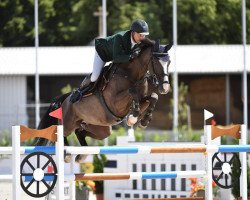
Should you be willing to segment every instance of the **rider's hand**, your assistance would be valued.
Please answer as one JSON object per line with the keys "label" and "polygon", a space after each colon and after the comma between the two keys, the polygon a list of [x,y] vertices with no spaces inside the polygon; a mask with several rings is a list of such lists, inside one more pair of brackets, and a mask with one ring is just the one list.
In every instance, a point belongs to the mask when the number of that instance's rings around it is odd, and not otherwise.
{"label": "rider's hand", "polygon": [[130,60],[131,60],[138,56],[139,55],[139,51],[133,51],[131,55],[130,56]]}

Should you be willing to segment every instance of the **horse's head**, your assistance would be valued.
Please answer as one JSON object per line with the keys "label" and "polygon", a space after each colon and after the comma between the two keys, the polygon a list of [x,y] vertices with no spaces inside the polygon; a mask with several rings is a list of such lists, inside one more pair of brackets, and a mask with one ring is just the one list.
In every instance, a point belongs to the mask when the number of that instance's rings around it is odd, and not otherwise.
{"label": "horse's head", "polygon": [[170,88],[169,80],[168,75],[168,68],[170,64],[170,58],[168,54],[168,49],[169,51],[172,46],[172,44],[168,45],[159,45],[159,42],[155,42],[154,46],[148,47],[142,52],[141,58],[142,57],[144,57],[144,63],[148,63],[146,65],[147,70],[149,70],[151,75],[156,78],[156,80],[158,87],[159,93],[163,94],[167,94],[169,92]]}

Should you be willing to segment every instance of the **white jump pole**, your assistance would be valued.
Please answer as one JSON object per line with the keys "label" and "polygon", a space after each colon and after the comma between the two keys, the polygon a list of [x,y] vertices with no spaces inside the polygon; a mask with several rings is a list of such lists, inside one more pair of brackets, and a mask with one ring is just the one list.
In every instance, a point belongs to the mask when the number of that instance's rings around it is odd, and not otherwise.
{"label": "white jump pole", "polygon": [[[75,181],[70,181],[69,184],[69,192],[72,200],[75,200],[76,194]],[[71,174],[74,174],[74,163],[73,159],[70,163],[70,168]]]}
{"label": "white jump pole", "polygon": [[[205,184],[205,194],[206,200],[213,200],[213,196],[212,181],[212,152],[208,151],[207,152],[205,155],[205,169],[207,173]],[[204,126],[205,146],[206,145],[211,145],[211,132],[212,134],[211,126],[207,125]]]}
{"label": "white jump pole", "polygon": [[[13,176],[12,182],[13,188],[12,195],[12,199],[16,200],[20,200],[21,196],[20,183],[20,170],[21,156],[20,138],[21,134],[20,130],[20,126],[12,126],[12,160],[13,168],[12,172]],[[64,181],[68,181],[67,177],[65,177],[64,172],[64,149],[68,150],[64,147],[63,126],[57,126],[57,139],[55,151],[58,171],[57,178],[56,195],[56,199],[65,199],[64,190]],[[212,145],[212,138],[211,140],[212,132],[212,126],[208,125],[204,125],[205,145],[208,146],[205,156],[206,164],[205,168],[206,172],[207,172],[205,176],[206,180],[206,200],[213,200],[212,185],[212,155],[217,148],[215,145]],[[240,193],[243,200],[247,200],[247,152],[240,152],[240,157],[242,168],[242,173],[240,177]],[[241,125],[241,140],[239,141],[239,145],[247,145],[247,130],[245,125]],[[74,179],[71,178],[71,199],[75,200],[75,191]],[[96,155],[96,149],[94,153]],[[187,172],[181,172],[185,174]]]}
{"label": "white jump pole", "polygon": [[64,150],[63,150],[64,145],[63,130],[63,126],[61,125],[59,126],[57,126],[57,134],[56,151],[56,160],[58,173],[56,187],[56,196],[58,200],[63,200],[64,198]]}
{"label": "white jump pole", "polygon": [[20,174],[20,165],[21,163],[20,158],[21,160],[20,151],[20,126],[13,126],[12,129],[12,173],[13,177],[12,182],[12,199],[15,200],[19,200],[21,199]]}
{"label": "white jump pole", "polygon": [[[246,200],[248,199],[247,194],[247,153],[245,152],[241,152],[239,153],[241,164],[241,170],[242,170],[240,178],[240,194],[242,198],[242,200]],[[241,138],[239,142],[240,145],[246,145],[247,143],[247,130],[246,125],[241,125]]]}

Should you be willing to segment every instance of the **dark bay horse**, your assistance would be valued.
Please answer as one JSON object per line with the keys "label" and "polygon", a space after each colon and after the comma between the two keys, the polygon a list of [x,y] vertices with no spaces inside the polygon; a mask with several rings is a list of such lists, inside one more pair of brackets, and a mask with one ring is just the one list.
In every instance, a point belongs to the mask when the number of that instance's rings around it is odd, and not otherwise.
{"label": "dark bay horse", "polygon": [[[128,125],[134,125],[139,119],[139,123],[142,127],[146,127],[152,116],[153,109],[158,98],[158,96],[154,91],[158,88],[159,93],[164,94],[168,92],[170,86],[168,80],[168,68],[170,61],[162,61],[160,57],[162,55],[167,55],[167,51],[169,50],[169,46],[164,47],[162,51],[154,51],[154,45],[145,44],[145,45],[141,47],[141,51],[138,57],[134,58],[131,62],[127,63],[113,64],[113,70],[112,75],[109,80],[105,85],[104,89],[99,89],[104,87],[98,87],[92,95],[84,97],[79,101],[75,103],[70,103],[70,93],[60,96],[56,101],[52,103],[48,111],[41,121],[38,128],[40,129],[48,127],[54,124],[58,124],[58,120],[49,116],[50,112],[61,106],[63,111],[63,118],[64,134],[65,138],[70,134],[75,131],[77,137],[81,145],[87,145],[85,141],[85,137],[88,136],[95,139],[101,140],[107,137],[111,134],[111,126],[120,123],[127,115]],[[36,145],[42,145],[43,139],[41,139]],[[68,142],[65,140],[66,146]]]}

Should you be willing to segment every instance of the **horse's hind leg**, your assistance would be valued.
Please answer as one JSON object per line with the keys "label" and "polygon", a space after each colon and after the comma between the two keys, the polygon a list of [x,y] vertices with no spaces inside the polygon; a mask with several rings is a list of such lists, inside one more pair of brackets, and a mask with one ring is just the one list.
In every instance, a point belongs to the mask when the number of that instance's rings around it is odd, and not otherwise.
{"label": "horse's hind leg", "polygon": [[[85,138],[87,136],[93,138],[93,139],[102,140],[108,137],[111,133],[111,127],[109,126],[101,126],[89,124],[81,124],[82,128],[77,129],[76,128],[75,133],[79,141],[82,146],[87,146],[87,144]],[[77,155],[75,161],[81,163],[85,158],[86,160],[86,155]]]}
{"label": "horse's hind leg", "polygon": [[[64,160],[66,163],[70,163],[71,161],[71,155],[66,153],[66,151],[64,151]],[[67,138],[68,137],[64,137],[64,146],[69,146],[69,144]]]}
{"label": "horse's hind leg", "polygon": [[[87,131],[83,129],[79,128],[75,130],[75,134],[81,146],[88,146],[88,145],[86,141],[86,133]],[[79,154],[75,157],[75,161],[79,163],[81,163],[86,159],[87,155],[81,154]]]}

